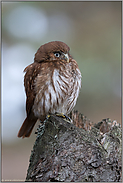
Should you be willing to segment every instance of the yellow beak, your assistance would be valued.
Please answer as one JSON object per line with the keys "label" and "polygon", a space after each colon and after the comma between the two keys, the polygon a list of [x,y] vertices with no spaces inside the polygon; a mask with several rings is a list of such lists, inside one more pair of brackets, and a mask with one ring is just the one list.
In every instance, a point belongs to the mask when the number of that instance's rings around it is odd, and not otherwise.
{"label": "yellow beak", "polygon": [[69,58],[68,54],[64,54],[66,61],[69,62]]}

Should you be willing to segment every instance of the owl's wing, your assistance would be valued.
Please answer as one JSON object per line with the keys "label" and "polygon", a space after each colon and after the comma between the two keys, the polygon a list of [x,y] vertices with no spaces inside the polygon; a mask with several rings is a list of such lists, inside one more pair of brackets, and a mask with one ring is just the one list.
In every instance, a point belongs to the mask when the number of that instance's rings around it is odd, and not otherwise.
{"label": "owl's wing", "polygon": [[27,116],[22,125],[18,133],[18,137],[29,137],[35,124],[37,120],[37,119],[34,115],[32,111],[33,103],[34,105],[34,100],[36,95],[34,87],[35,80],[37,76],[40,71],[40,64],[34,63],[28,66],[24,69],[24,72],[26,72],[24,78],[24,83],[26,95],[27,96],[26,103],[26,108]]}
{"label": "owl's wing", "polygon": [[27,97],[26,102],[26,106],[27,118],[31,113],[32,107],[34,103],[34,100],[36,95],[34,87],[35,80],[40,71],[41,65],[36,63],[33,63],[31,64],[24,69],[24,72],[26,72],[24,78],[24,83],[26,95]]}

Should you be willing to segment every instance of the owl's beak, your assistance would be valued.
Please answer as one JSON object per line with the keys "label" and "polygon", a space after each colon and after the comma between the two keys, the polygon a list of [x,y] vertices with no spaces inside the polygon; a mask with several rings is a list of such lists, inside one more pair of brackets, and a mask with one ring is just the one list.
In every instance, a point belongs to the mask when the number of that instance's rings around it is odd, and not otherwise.
{"label": "owl's beak", "polygon": [[69,62],[69,58],[68,54],[64,54],[64,57],[67,62]]}

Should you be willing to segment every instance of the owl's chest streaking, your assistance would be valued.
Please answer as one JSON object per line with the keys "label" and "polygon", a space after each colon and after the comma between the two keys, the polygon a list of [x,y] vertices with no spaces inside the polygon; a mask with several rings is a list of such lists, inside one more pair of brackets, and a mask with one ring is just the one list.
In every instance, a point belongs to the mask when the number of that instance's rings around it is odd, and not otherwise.
{"label": "owl's chest streaking", "polygon": [[81,88],[81,74],[78,68],[78,66],[75,60],[73,60],[69,63],[57,63],[59,62],[54,63],[50,63],[44,67],[41,68],[41,70],[36,79],[34,89],[36,94],[33,107],[32,108],[33,111],[35,116],[39,118],[48,114],[49,113],[53,113],[57,112],[67,114],[72,110],[76,103],[76,101],[78,97],[80,88]]}

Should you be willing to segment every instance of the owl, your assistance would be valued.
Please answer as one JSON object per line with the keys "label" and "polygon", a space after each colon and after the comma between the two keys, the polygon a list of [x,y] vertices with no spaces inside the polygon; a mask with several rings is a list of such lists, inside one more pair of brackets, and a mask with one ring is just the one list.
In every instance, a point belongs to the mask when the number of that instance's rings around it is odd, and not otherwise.
{"label": "owl", "polygon": [[74,107],[76,103],[80,91],[81,85],[81,73],[78,67],[77,63],[72,57],[69,52],[70,48],[63,42],[59,41],[52,41],[41,46],[37,51],[35,55],[34,62],[26,67],[24,70],[25,74],[24,79],[24,83],[26,95],[26,110],[27,116],[22,125],[18,133],[18,137],[29,137],[36,122],[39,118],[43,122],[48,114],[53,114],[57,112],[65,114],[69,114]]}

